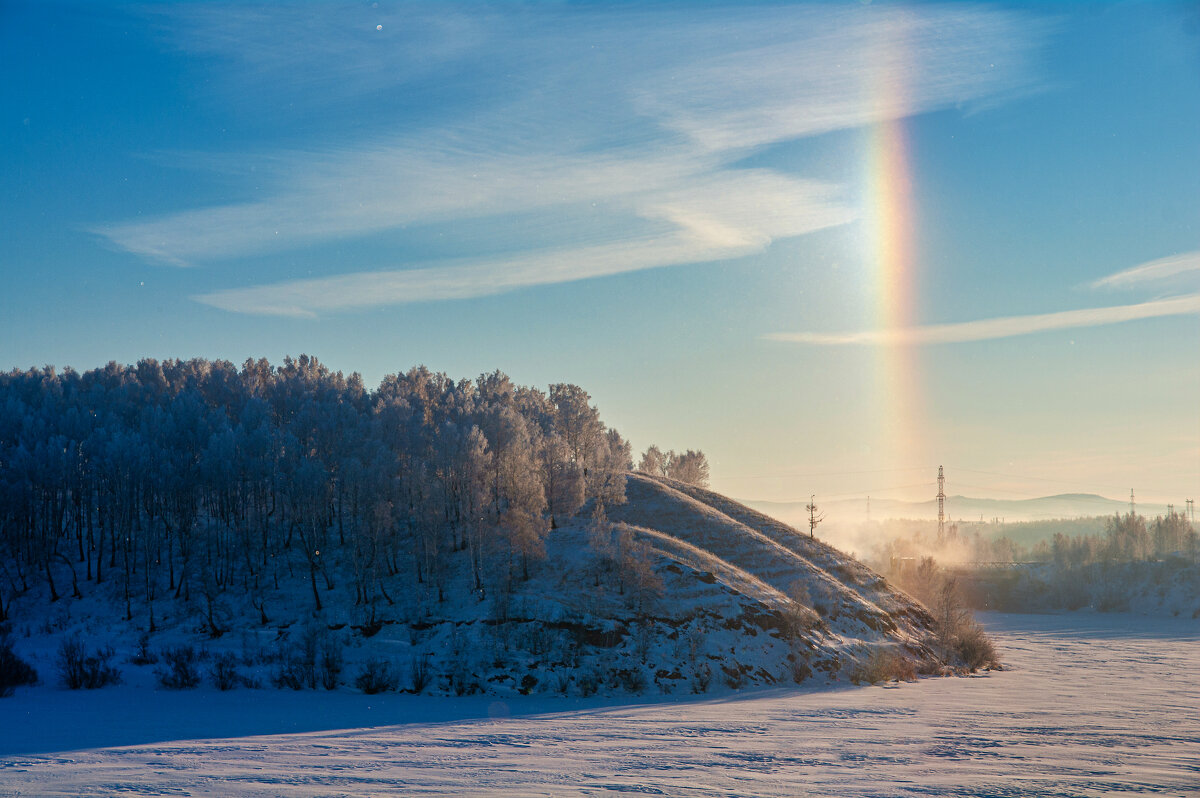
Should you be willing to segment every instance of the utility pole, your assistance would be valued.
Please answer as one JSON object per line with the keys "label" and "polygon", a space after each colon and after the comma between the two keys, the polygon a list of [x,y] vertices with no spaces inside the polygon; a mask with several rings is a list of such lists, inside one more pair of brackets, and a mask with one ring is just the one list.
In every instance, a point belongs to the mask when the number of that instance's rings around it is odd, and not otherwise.
{"label": "utility pole", "polygon": [[939,544],[944,541],[944,503],[945,499],[944,486],[944,474],[943,467],[939,465],[938,476],[938,491],[937,495],[938,511],[938,526],[937,539]]}
{"label": "utility pole", "polygon": [[823,515],[818,515],[815,503],[815,494],[810,497],[810,503],[805,507],[809,511],[810,519],[810,538],[815,537],[815,528],[823,519]]}

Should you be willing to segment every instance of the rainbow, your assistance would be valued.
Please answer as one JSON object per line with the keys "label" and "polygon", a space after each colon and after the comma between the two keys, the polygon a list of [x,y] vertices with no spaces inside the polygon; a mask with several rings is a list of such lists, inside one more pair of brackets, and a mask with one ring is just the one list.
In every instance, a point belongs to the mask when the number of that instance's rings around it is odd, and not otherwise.
{"label": "rainbow", "polygon": [[[895,74],[881,82],[892,96],[878,99],[894,112],[868,129],[866,168],[866,195],[864,223],[868,283],[873,293],[874,326],[887,331],[911,326],[917,321],[917,265],[914,246],[914,212],[910,151],[905,122],[897,106]],[[925,449],[921,367],[916,346],[885,342],[874,349],[876,427],[874,439],[879,442],[878,454],[882,468],[909,468],[928,459]]]}

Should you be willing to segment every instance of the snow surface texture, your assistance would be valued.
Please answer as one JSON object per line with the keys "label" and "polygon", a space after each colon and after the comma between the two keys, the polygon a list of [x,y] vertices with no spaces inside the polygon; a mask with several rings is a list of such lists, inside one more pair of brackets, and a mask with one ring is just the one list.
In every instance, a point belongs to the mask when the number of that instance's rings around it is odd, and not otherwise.
{"label": "snow surface texture", "polygon": [[[242,691],[241,713],[229,713],[228,695],[206,690],[155,694],[135,711],[113,711],[129,694],[118,689],[81,694],[41,687],[21,691],[0,706],[0,796],[109,795],[375,796],[384,794],[493,796],[653,794],[709,796],[854,796],[987,795],[1094,796],[1134,793],[1197,795],[1200,789],[1200,688],[1195,679],[1200,627],[1194,620],[1072,614],[1051,616],[989,615],[982,619],[1001,645],[1010,670],[969,678],[924,679],[914,684],[817,692],[776,688],[719,699],[693,697],[614,708],[572,699],[531,696],[502,701],[391,695],[384,697]],[[61,751],[81,739],[102,745],[110,721],[135,716],[150,735],[242,733],[256,724],[289,726],[298,733],[178,742],[84,751],[18,754],[14,751]],[[337,723],[364,724],[401,724],[305,734]],[[284,713],[270,695],[291,698],[291,713]]]}
{"label": "snow surface texture", "polygon": [[[933,651],[932,622],[926,610],[848,556],[781,523],[716,494],[673,481],[630,474],[626,504],[610,507],[600,552],[594,523],[580,518],[550,533],[544,561],[531,563],[529,580],[486,575],[487,590],[474,591],[466,551],[450,552],[441,597],[428,579],[420,585],[407,570],[388,578],[389,602],[356,607],[349,566],[333,563],[328,581],[318,578],[323,608],[316,612],[304,561],[276,564],[278,585],[264,594],[261,611],[235,587],[222,593],[211,608],[197,590],[190,599],[165,597],[155,604],[156,631],[150,635],[147,608],[134,606],[134,620],[127,623],[118,580],[83,584],[84,597],[52,603],[37,589],[13,602],[12,639],[17,652],[34,666],[45,683],[57,682],[57,651],[64,639],[79,639],[90,651],[110,645],[126,685],[153,689],[164,663],[131,664],[140,652],[155,655],[179,646],[197,646],[203,658],[196,667],[205,680],[219,656],[232,657],[238,677],[272,690],[286,664],[304,653],[334,651],[343,663],[334,688],[351,691],[366,662],[386,663],[399,689],[431,694],[470,695],[717,694],[754,685],[843,683],[878,650],[905,658],[920,672],[935,672],[944,664]],[[225,632],[214,640],[208,633],[210,615]],[[633,531],[622,543],[621,528]]]}

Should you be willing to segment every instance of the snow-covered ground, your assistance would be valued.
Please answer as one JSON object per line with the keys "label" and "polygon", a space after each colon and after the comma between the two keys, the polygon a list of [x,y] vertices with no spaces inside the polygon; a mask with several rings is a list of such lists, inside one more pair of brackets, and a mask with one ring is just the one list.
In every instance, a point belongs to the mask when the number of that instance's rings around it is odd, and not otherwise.
{"label": "snow-covered ground", "polygon": [[85,795],[106,794],[303,796],[434,795],[604,795],[623,792],[702,796],[857,795],[992,795],[1100,796],[1131,792],[1200,796],[1200,623],[1194,620],[1075,613],[1049,616],[991,615],[982,618],[1001,646],[1010,670],[977,677],[926,679],[914,684],[824,691],[776,690],[615,706],[609,701],[537,697],[498,700],[249,691],[221,694],[209,689],[173,693],[111,688],[93,693],[72,693],[51,687],[24,689],[0,703],[0,795]]}

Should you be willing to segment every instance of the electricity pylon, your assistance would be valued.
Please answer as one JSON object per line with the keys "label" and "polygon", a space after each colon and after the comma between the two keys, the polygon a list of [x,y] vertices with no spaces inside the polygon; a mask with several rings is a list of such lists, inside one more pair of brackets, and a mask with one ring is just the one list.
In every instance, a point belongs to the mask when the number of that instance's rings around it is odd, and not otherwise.
{"label": "electricity pylon", "polygon": [[938,526],[937,539],[940,544],[944,541],[944,503],[945,499],[944,486],[944,474],[943,467],[939,465],[938,476],[938,491],[937,495],[938,511]]}

